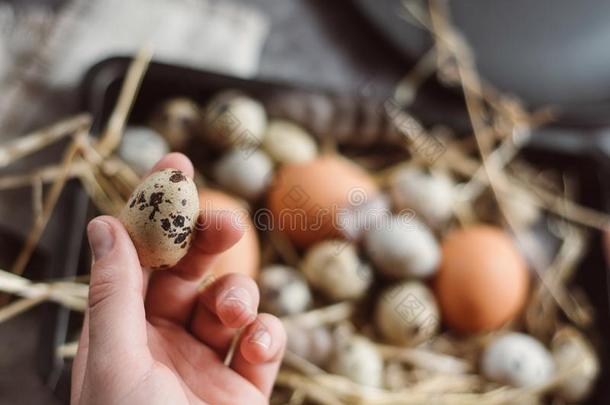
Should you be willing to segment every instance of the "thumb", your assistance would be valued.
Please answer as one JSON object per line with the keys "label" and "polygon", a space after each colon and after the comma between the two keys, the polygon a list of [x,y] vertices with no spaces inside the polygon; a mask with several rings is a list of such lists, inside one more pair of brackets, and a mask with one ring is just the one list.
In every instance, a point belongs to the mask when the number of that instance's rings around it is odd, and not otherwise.
{"label": "thumb", "polygon": [[143,301],[143,281],[142,270],[133,244],[121,223],[113,217],[103,216],[94,219],[89,224],[87,230],[93,257],[90,282],[88,310],[89,314],[89,350],[88,361],[95,363],[103,368],[116,366],[116,362],[132,359],[136,356],[141,360],[141,354],[147,354],[146,322]]}

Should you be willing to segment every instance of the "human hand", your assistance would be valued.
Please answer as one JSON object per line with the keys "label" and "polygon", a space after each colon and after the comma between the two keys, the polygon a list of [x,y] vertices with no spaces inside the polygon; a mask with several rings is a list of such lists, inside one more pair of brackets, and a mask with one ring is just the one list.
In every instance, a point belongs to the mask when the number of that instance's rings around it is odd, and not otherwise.
{"label": "human hand", "polygon": [[[135,248],[121,223],[113,217],[105,216],[92,220],[87,229],[94,259],[91,271],[89,301],[82,333],[73,366],[71,404],[260,404],[267,403],[284,350],[286,337],[280,321],[270,314],[257,314],[259,292],[254,280],[240,274],[229,274],[218,279],[199,292],[201,278],[217,256],[238,241],[242,234],[229,212],[202,212],[199,218],[216,225],[197,233],[188,254],[172,269],[153,272],[141,268]],[[177,168],[192,177],[193,167],[189,160],[181,154],[169,154],[152,169]],[[223,360],[237,331],[244,326],[230,366],[224,365]]]}

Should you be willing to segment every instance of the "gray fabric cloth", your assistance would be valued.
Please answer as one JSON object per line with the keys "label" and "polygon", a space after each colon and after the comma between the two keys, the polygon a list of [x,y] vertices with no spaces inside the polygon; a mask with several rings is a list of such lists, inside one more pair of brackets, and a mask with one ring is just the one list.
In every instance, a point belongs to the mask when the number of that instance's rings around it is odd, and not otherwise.
{"label": "gray fabric cloth", "polygon": [[41,102],[46,94],[68,90],[78,84],[84,74],[93,64],[111,56],[132,54],[145,44],[152,45],[157,60],[248,77],[256,75],[262,46],[269,27],[265,16],[253,8],[231,1],[207,0],[106,0],[102,1],[72,0],[65,3],[58,11],[37,7],[16,7],[0,2],[0,86],[3,96],[0,102],[0,141],[31,127],[27,123],[48,117],[45,111],[49,106]]}

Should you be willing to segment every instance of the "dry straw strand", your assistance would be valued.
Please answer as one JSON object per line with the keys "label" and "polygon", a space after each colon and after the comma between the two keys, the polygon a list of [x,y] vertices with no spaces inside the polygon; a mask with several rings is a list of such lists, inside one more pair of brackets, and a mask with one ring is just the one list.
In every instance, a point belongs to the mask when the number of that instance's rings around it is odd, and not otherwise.
{"label": "dry straw strand", "polygon": [[5,167],[17,160],[40,150],[61,139],[82,131],[90,126],[92,120],[90,114],[81,114],[56,123],[47,128],[39,130],[24,136],[19,137],[5,145],[0,146],[0,168]]}
{"label": "dry straw strand", "polygon": [[99,151],[102,156],[109,156],[118,146],[125,128],[126,122],[139,90],[153,54],[152,46],[149,44],[141,48],[130,65],[128,69],[126,77],[121,89],[118,100],[108,122],[107,126],[102,135],[97,146]]}
{"label": "dry straw strand", "polygon": [[68,178],[69,169],[79,150],[78,136],[84,136],[83,132],[79,134],[70,145],[64,155],[62,166],[62,171],[59,176],[55,179],[51,188],[44,202],[42,216],[41,220],[35,222],[27,237],[25,244],[13,265],[11,271],[16,274],[22,274],[31,256],[34,251],[43,232],[54,210],[56,204],[60,196],[64,186]]}

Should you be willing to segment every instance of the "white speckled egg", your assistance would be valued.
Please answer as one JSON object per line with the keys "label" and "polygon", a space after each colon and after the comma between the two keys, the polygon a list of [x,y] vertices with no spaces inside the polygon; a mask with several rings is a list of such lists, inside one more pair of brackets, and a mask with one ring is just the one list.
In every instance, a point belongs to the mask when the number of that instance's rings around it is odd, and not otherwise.
{"label": "white speckled egg", "polygon": [[174,266],[187,252],[190,246],[199,211],[199,202],[197,190],[194,181],[177,169],[164,169],[150,175],[135,189],[119,217],[130,236],[137,251],[142,266],[154,269],[164,269]]}
{"label": "white speckled egg", "polygon": [[155,131],[146,127],[128,127],[125,131],[118,149],[118,155],[123,160],[138,174],[142,176],[152,169],[155,164],[169,152],[169,147],[165,139]]}
{"label": "white speckled egg", "polygon": [[266,311],[278,316],[290,315],[302,312],[310,306],[312,301],[312,296],[308,285],[303,276],[298,270],[284,265],[272,265],[262,270],[259,276],[258,283],[260,289],[261,299],[261,307]]}
{"label": "white speckled egg", "polygon": [[560,382],[555,391],[558,396],[567,402],[576,403],[582,403],[591,393],[600,371],[600,366],[599,361],[591,345],[583,335],[575,329],[571,327],[565,327],[556,333],[551,343],[552,353],[556,363],[558,371],[561,375],[565,373],[566,377]]}
{"label": "white speckled egg", "polygon": [[383,360],[377,348],[367,339],[363,337],[355,336],[350,338],[348,342],[338,347],[331,361],[330,370],[335,373],[346,377],[359,384],[374,387],[381,387],[383,376]]}
{"label": "white speckled egg", "polygon": [[203,123],[206,140],[216,147],[223,148],[234,147],[243,148],[256,147],[261,144],[267,124],[267,118],[265,110],[262,104],[238,91],[228,90],[215,95],[209,102],[204,111]]}
{"label": "white speckled egg", "polygon": [[288,121],[280,120],[274,120],[269,123],[263,139],[263,147],[272,158],[279,163],[295,163],[313,160],[317,155],[317,145],[310,135],[303,129],[297,125]]}
{"label": "white speckled egg", "polygon": [[483,351],[481,362],[481,369],[486,378],[499,383],[508,384],[517,387],[525,387],[543,384],[553,377],[555,373],[555,366],[553,358],[547,349],[537,340],[526,334],[511,332],[497,338]]}
{"label": "white speckled egg", "polygon": [[295,323],[285,321],[284,325],[287,335],[287,350],[294,354],[311,362],[319,366],[325,365],[329,360],[334,348],[334,339],[332,334],[327,328],[322,326],[311,328],[304,328]]}
{"label": "white speckled egg", "polygon": [[273,172],[273,166],[272,162],[265,153],[259,150],[247,150],[235,149],[230,151],[219,160],[215,165],[213,170],[216,181],[226,189],[248,200],[256,200],[263,194],[270,182]]}
{"label": "white speckled egg", "polygon": [[326,240],[316,244],[308,250],[301,265],[301,269],[312,286],[325,294],[328,298],[335,300],[358,299],[365,294],[372,281],[372,272],[369,266],[360,260],[354,244],[343,240]]}
{"label": "white speckled egg", "polygon": [[426,226],[415,218],[404,215],[393,216],[364,233],[364,245],[367,253],[378,270],[385,275],[394,278],[403,278],[408,277],[427,278],[435,273],[441,257],[440,248],[434,236]]}
{"label": "white speckled egg", "polygon": [[172,150],[183,150],[186,146],[191,138],[195,136],[201,131],[201,113],[197,104],[186,98],[175,98],[167,101],[156,111],[151,121],[151,126],[165,137]]}
{"label": "white speckled egg", "polygon": [[452,215],[455,196],[454,185],[450,178],[444,174],[432,172],[428,173],[416,167],[401,167],[392,174],[389,179],[389,185],[390,193],[394,207],[398,211],[412,209],[430,226],[435,228],[441,226],[449,220]]}
{"label": "white speckled egg", "polygon": [[346,238],[350,240],[360,240],[365,232],[378,226],[384,222],[391,214],[389,201],[386,195],[381,194],[356,204],[352,201],[350,207],[340,210],[337,214],[337,221],[338,227]]}
{"label": "white speckled egg", "polygon": [[380,296],[376,305],[375,322],[378,329],[385,338],[391,342],[400,345],[418,344],[432,337],[438,332],[440,321],[439,309],[433,294],[424,284],[416,281],[409,281],[397,284],[386,289]]}

